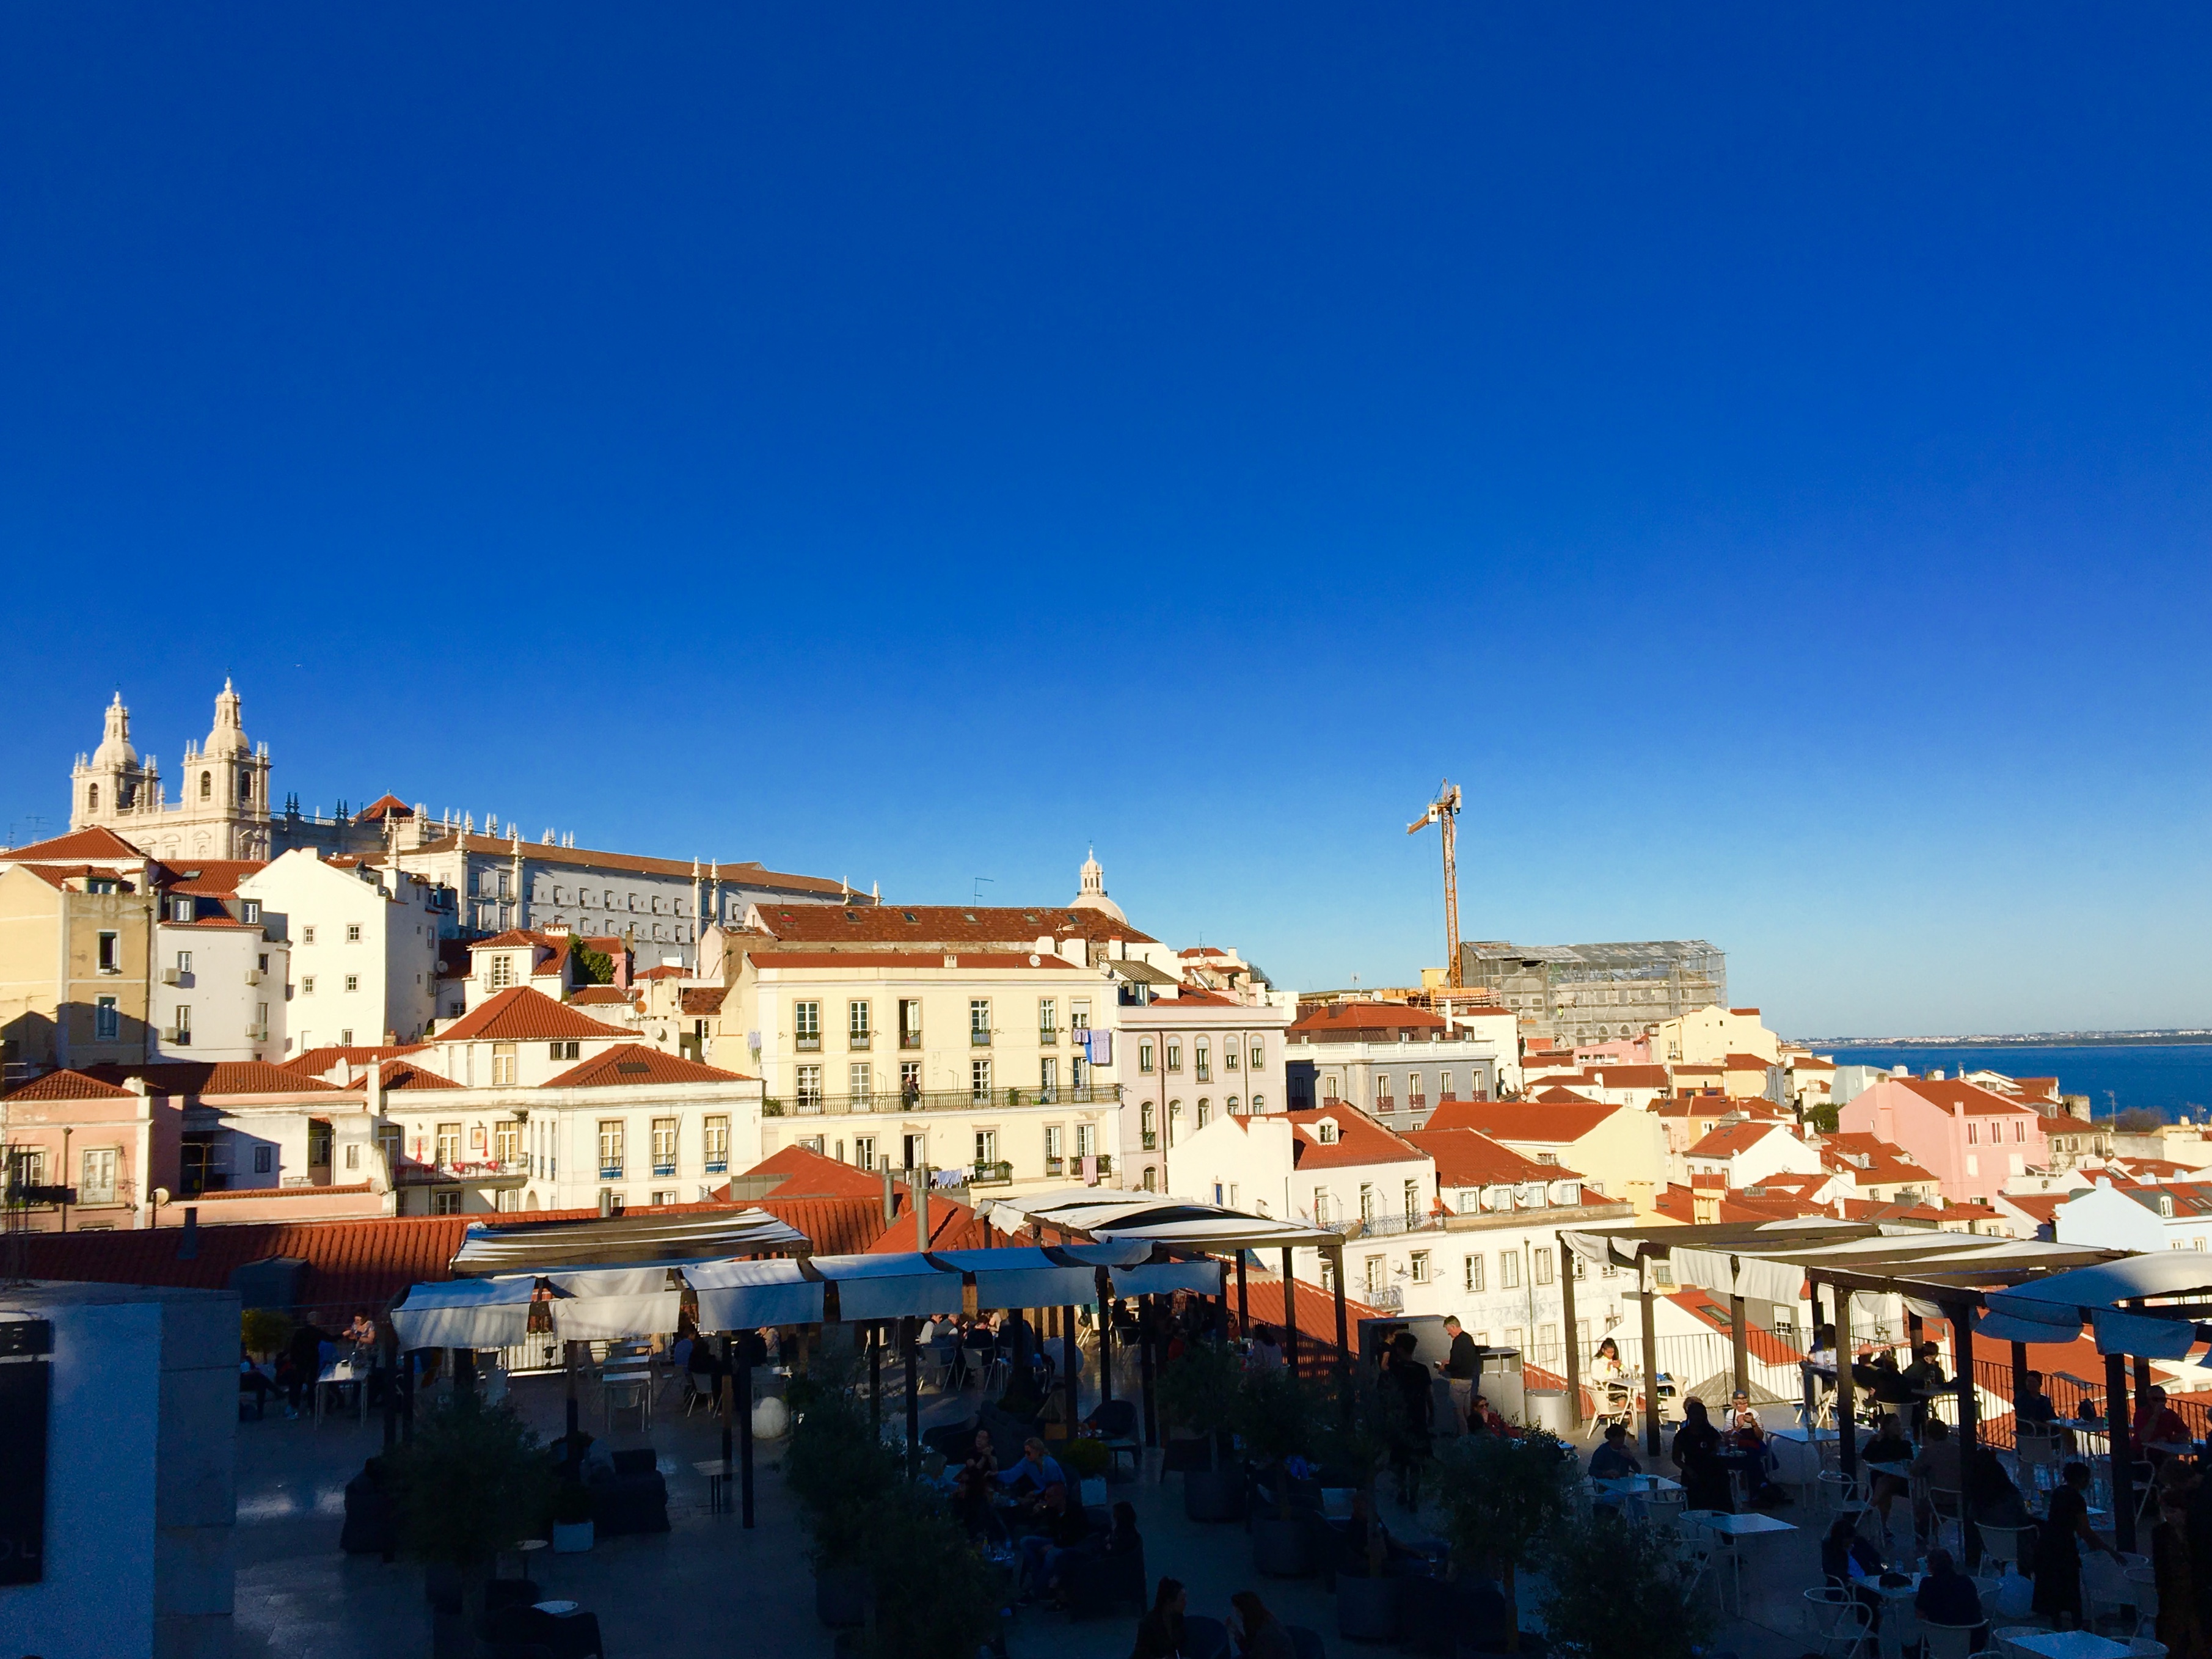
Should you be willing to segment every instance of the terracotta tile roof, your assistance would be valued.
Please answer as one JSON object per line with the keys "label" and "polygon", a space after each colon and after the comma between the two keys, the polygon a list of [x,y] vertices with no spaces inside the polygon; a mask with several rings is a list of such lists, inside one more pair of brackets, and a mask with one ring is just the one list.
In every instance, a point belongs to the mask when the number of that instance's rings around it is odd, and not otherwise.
{"label": "terracotta tile roof", "polygon": [[[1733,1330],[1732,1322],[1726,1304],[1704,1288],[1690,1288],[1670,1293],[1667,1298],[1711,1328],[1726,1334]],[[1791,1365],[1802,1360],[1805,1354],[1753,1322],[1747,1321],[1745,1332],[1746,1346],[1753,1359],[1768,1365]]]}
{"label": "terracotta tile roof", "polygon": [[426,1046],[417,1043],[367,1047],[321,1046],[304,1051],[300,1054],[282,1063],[282,1068],[304,1077],[319,1077],[338,1066],[343,1062],[361,1068],[374,1060],[408,1054],[421,1051]]}
{"label": "terracotta tile roof", "polygon": [[1763,1073],[1768,1069],[1769,1063],[1759,1055],[1736,1053],[1729,1053],[1724,1059],[1725,1070],[1733,1071],[1755,1071]]}
{"label": "terracotta tile roof", "polygon": [[468,942],[468,949],[471,951],[514,948],[527,945],[565,954],[568,948],[568,937],[553,935],[534,930],[514,928],[488,938]]}
{"label": "terracotta tile roof", "polygon": [[[1901,1148],[1864,1132],[1840,1132],[1826,1135],[1821,1151],[1824,1163],[1864,1181],[1882,1183],[1911,1182],[1934,1184],[1936,1176],[1914,1161]],[[1854,1157],[1869,1160],[1863,1169],[1851,1161]]]}
{"label": "terracotta tile roof", "polygon": [[958,946],[1025,944],[1045,936],[1147,944],[1158,942],[1127,923],[1095,909],[1063,906],[883,905],[759,905],[760,919],[769,936],[792,944],[842,942]]}
{"label": "terracotta tile roof", "polygon": [[1468,1129],[1424,1130],[1407,1132],[1402,1138],[1433,1159],[1440,1187],[1460,1188],[1581,1178],[1577,1172],[1558,1166],[1537,1163],[1480,1133]]}
{"label": "terracotta tile roof", "polygon": [[10,849],[0,849],[0,861],[34,863],[69,863],[79,861],[143,861],[145,855],[108,828],[95,826]]}
{"label": "terracotta tile roof", "polygon": [[[383,1067],[381,1086],[386,1093],[414,1090],[449,1090],[463,1087],[459,1083],[408,1060],[396,1060],[386,1062]],[[349,1087],[366,1093],[368,1079],[365,1073]]]}
{"label": "terracotta tile roof", "polygon": [[629,1008],[635,1006],[630,994],[621,988],[611,985],[588,985],[570,992],[568,1000],[571,1006],[611,1006]]}
{"label": "terracotta tile roof", "polygon": [[644,981],[670,979],[680,979],[686,976],[688,970],[678,965],[662,964],[643,970],[633,975],[634,981]]}
{"label": "terracotta tile roof", "polygon": [[[404,848],[402,857],[414,857],[460,850],[499,858],[510,858],[518,847],[526,860],[534,864],[611,870],[689,878],[693,873],[694,861],[630,855],[472,834],[452,833],[418,848]],[[820,895],[826,897],[847,891],[842,883],[768,870],[757,861],[721,862],[715,866],[722,884]],[[707,879],[709,864],[700,860],[696,869],[702,883]]]}
{"label": "terracotta tile roof", "polygon": [[1774,1133],[1788,1133],[1774,1121],[1753,1121],[1718,1125],[1687,1150],[1686,1157],[1724,1159],[1753,1147]]}
{"label": "terracotta tile roof", "polygon": [[75,1070],[61,1069],[47,1073],[9,1092],[4,1097],[8,1103],[121,1098],[132,1098],[132,1091]]}
{"label": "terracotta tile roof", "polygon": [[[795,1144],[781,1148],[744,1173],[750,1176],[777,1176],[784,1178],[771,1192],[784,1196],[875,1197],[880,1202],[881,1176]],[[896,1190],[904,1191],[903,1183],[896,1183]]]}
{"label": "terracotta tile roof", "polygon": [[[1654,1198],[1654,1211],[1667,1220],[1684,1224],[1695,1224],[1698,1212],[1691,1188],[1670,1184]],[[1738,1192],[1721,1188],[1715,1218],[1719,1221],[1759,1221],[1777,1218],[1776,1208],[1743,1200]],[[1711,1190],[1699,1189],[1696,1199],[1711,1199],[1714,1194]]]}
{"label": "terracotta tile roof", "polygon": [[1531,1097],[1534,1104],[1547,1105],[1595,1106],[1601,1103],[1572,1090],[1564,1087],[1552,1087],[1540,1091]]}
{"label": "terracotta tile roof", "polygon": [[615,1046],[558,1074],[540,1086],[547,1089],[745,1081],[744,1077],[634,1042]]}
{"label": "terracotta tile roof", "polygon": [[258,1061],[184,1061],[123,1065],[105,1064],[86,1068],[89,1074],[118,1085],[131,1076],[144,1077],[151,1091],[166,1095],[221,1096],[275,1095],[334,1091],[331,1085],[272,1063]]}
{"label": "terracotta tile roof", "polygon": [[1887,1079],[1954,1114],[1974,1115],[2002,1114],[2023,1114],[2037,1115],[2030,1105],[1956,1079],[1933,1080],[1923,1078],[1907,1077]]}
{"label": "terracotta tile roof", "polygon": [[355,814],[356,822],[381,822],[386,816],[411,818],[416,816],[413,809],[387,793]]}
{"label": "terracotta tile roof", "polygon": [[120,892],[134,893],[139,890],[137,886],[112,869],[88,865],[61,866],[25,862],[15,866],[36,877],[57,890],[64,890],[69,881],[97,876],[105,878],[116,878]]}
{"label": "terracotta tile roof", "polygon": [[679,993],[679,1009],[684,1015],[707,1016],[720,1013],[727,994],[727,987],[684,988]]}
{"label": "terracotta tile roof", "polygon": [[1183,949],[1177,953],[1180,957],[1218,957],[1226,953],[1216,947],[1200,946]]}
{"label": "terracotta tile roof", "polygon": [[1443,1030],[1447,1021],[1431,1011],[1403,1004],[1358,1001],[1333,1003],[1304,1009],[1288,1030],[1291,1040],[1336,1033],[1352,1034],[1402,1030],[1427,1031]]}
{"label": "terracotta tile roof", "polygon": [[1621,1089],[1640,1088],[1667,1089],[1670,1084],[1668,1071],[1664,1065],[1596,1063],[1584,1066],[1581,1075],[1590,1085]]}
{"label": "terracotta tile roof", "polygon": [[[1334,1378],[1337,1370],[1335,1295],[1303,1279],[1294,1279],[1290,1305],[1296,1316],[1300,1376]],[[1275,1326],[1279,1341],[1285,1326],[1283,1282],[1279,1274],[1247,1266],[1245,1297],[1251,1323]],[[1348,1340],[1357,1346],[1358,1322],[1390,1316],[1346,1295],[1345,1306]],[[1237,1288],[1233,1261],[1224,1281],[1233,1328],[1236,1319]]]}
{"label": "terracotta tile roof", "polygon": [[759,969],[848,969],[867,967],[921,969],[942,972],[948,955],[954,969],[998,970],[1041,969],[1059,971],[1080,971],[1063,957],[1049,953],[972,951],[963,949],[951,951],[754,951],[749,960]]}
{"label": "terracotta tile roof", "polygon": [[266,861],[254,860],[198,861],[174,866],[155,863],[152,867],[153,884],[175,894],[219,898],[234,897],[238,882],[267,867]]}
{"label": "terracotta tile roof", "polygon": [[1794,1055],[1788,1063],[1792,1070],[1817,1071],[1833,1071],[1838,1069],[1833,1062],[1816,1055]]}
{"label": "terracotta tile roof", "polygon": [[500,992],[473,1011],[436,1032],[434,1040],[440,1043],[459,1041],[533,1041],[551,1039],[628,1038],[632,1035],[627,1029],[602,1024],[528,987],[514,987]]}
{"label": "terracotta tile roof", "polygon": [[1235,998],[1212,991],[1209,988],[1185,982],[1174,997],[1160,999],[1164,1006],[1204,1005],[1208,1006],[1241,1006]]}
{"label": "terracotta tile roof", "polygon": [[[973,1209],[942,1195],[930,1194],[927,1199],[931,1250],[962,1250],[990,1248],[1012,1242],[1001,1236],[987,1243],[984,1219]],[[901,1254],[915,1252],[917,1245],[915,1218],[909,1194],[902,1188],[897,1197],[897,1212],[891,1224],[884,1228],[867,1250],[872,1254]]]}
{"label": "terracotta tile roof", "polygon": [[1530,1102],[1481,1102],[1451,1100],[1441,1103],[1425,1127],[1430,1129],[1469,1128],[1504,1142],[1565,1144],[1582,1139],[1625,1108],[1601,1104],[1583,1106],[1544,1104]]}
{"label": "terracotta tile roof", "polygon": [[768,1211],[805,1235],[811,1245],[811,1253],[823,1255],[856,1254],[869,1251],[884,1231],[879,1197],[784,1197],[772,1194],[765,1199],[744,1200],[746,1206]]}
{"label": "terracotta tile roof", "polygon": [[[1294,1128],[1294,1164],[1299,1170],[1424,1160],[1426,1154],[1358,1108],[1340,1102],[1283,1114]],[[1317,1139],[1319,1124],[1323,1118],[1334,1121],[1339,1139],[1325,1145]]]}

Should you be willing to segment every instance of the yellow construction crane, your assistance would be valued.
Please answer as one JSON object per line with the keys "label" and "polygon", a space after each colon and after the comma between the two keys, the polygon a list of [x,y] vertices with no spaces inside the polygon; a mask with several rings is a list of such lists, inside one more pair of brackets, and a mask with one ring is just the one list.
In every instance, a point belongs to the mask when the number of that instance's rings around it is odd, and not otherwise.
{"label": "yellow construction crane", "polygon": [[1424,816],[1408,825],[1407,833],[1411,836],[1432,822],[1439,826],[1442,842],[1445,922],[1448,945],[1447,983],[1451,988],[1460,988],[1463,984],[1459,939],[1455,859],[1455,820],[1462,805],[1462,790],[1443,780],[1437,798],[1429,805]]}

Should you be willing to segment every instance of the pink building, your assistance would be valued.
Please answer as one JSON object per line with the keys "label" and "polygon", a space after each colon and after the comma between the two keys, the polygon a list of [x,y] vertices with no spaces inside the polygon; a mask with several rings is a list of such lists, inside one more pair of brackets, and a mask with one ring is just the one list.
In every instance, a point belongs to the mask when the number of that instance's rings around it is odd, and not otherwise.
{"label": "pink building", "polygon": [[2033,1106],[1955,1079],[1891,1076],[1882,1079],[1840,1109],[1838,1128],[1848,1133],[1867,1133],[1904,1150],[1912,1161],[1936,1176],[1943,1197],[1953,1201],[1990,1199],[2002,1191],[2008,1177],[2049,1167],[2049,1148],[2042,1121]]}

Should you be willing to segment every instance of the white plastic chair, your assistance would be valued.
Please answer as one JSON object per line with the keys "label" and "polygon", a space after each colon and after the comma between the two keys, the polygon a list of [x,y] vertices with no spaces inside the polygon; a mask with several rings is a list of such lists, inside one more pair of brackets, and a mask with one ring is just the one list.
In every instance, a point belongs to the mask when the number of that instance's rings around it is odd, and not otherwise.
{"label": "white plastic chair", "polygon": [[1977,1529],[1982,1542],[1985,1559],[1997,1563],[2001,1568],[2008,1566],[2018,1571],[2023,1550],[2038,1534],[2034,1526],[2014,1528],[1977,1522]]}
{"label": "white plastic chair", "polygon": [[1871,1611],[1849,1590],[1831,1585],[1803,1591],[1803,1615],[1808,1634],[1824,1659],[1848,1659],[1858,1643],[1872,1632]]}
{"label": "white plastic chair", "polygon": [[1918,1622],[1924,1637],[1927,1659],[1970,1659],[1979,1626],[1956,1626],[1939,1624],[1923,1620]]}

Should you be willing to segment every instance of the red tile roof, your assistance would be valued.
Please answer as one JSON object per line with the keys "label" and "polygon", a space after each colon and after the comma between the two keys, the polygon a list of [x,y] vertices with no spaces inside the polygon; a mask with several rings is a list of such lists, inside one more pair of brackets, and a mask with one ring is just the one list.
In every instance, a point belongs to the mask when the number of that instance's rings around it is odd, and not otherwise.
{"label": "red tile roof", "polygon": [[96,826],[9,849],[0,849],[0,861],[35,863],[67,863],[86,860],[102,862],[143,860],[143,854],[110,830]]}
{"label": "red tile roof", "polygon": [[601,1087],[672,1084],[717,1083],[749,1080],[742,1076],[641,1044],[629,1042],[615,1046],[568,1069],[539,1086],[546,1088]]}
{"label": "red tile roof", "polygon": [[144,1078],[151,1092],[173,1096],[192,1095],[200,1097],[292,1094],[333,1091],[333,1085],[276,1064],[259,1061],[185,1061],[122,1065],[105,1064],[86,1068],[89,1075],[119,1085],[133,1075]]}
{"label": "red tile roof", "polygon": [[[533,864],[565,866],[589,870],[616,870],[666,876],[688,877],[696,873],[702,884],[708,877],[708,866],[695,860],[668,860],[527,842],[513,842],[504,837],[451,832],[422,847],[404,848],[404,855],[428,854],[459,850],[508,859],[519,847],[524,859]],[[830,896],[846,891],[842,884],[827,879],[769,871],[757,860],[718,863],[719,878],[724,884],[768,888]]]}
{"label": "red tile roof", "polygon": [[588,985],[572,991],[567,1000],[571,1006],[611,1006],[628,1008],[635,1006],[631,997],[623,988],[611,985]]}
{"label": "red tile roof", "polygon": [[752,952],[749,958],[757,968],[785,969],[865,968],[868,967],[943,969],[949,956],[954,969],[1000,970],[1036,968],[1060,971],[1080,971],[1065,958],[1052,953],[970,951],[963,948],[948,951],[781,951]]}
{"label": "red tile roof", "polygon": [[1759,1055],[1730,1052],[1725,1056],[1724,1066],[1728,1071],[1756,1071],[1763,1073],[1768,1069],[1769,1062]]}
{"label": "red tile roof", "polygon": [[[459,1089],[464,1085],[404,1059],[386,1061],[382,1069],[381,1087],[386,1093],[414,1090]],[[349,1086],[366,1093],[368,1079],[365,1072]]]}
{"label": "red tile roof", "polygon": [[[927,1199],[931,1250],[980,1249],[1012,1242],[1001,1237],[986,1241],[984,1219],[973,1209],[942,1195],[931,1194]],[[897,1212],[890,1225],[883,1228],[867,1254],[905,1254],[917,1249],[915,1218],[909,1195],[902,1188],[897,1197]]]}
{"label": "red tile roof", "polygon": [[387,793],[354,814],[356,822],[378,822],[387,817],[412,818],[416,815],[413,809]]}
{"label": "red tile roof", "polygon": [[132,1097],[130,1091],[75,1070],[61,1069],[47,1073],[9,1092],[3,1098],[9,1103],[120,1098]]}
{"label": "red tile roof", "polygon": [[[1335,1295],[1303,1279],[1295,1279],[1291,1300],[1297,1331],[1300,1375],[1333,1378],[1337,1366]],[[1283,1282],[1279,1274],[1248,1267],[1245,1297],[1251,1323],[1273,1325],[1281,1340],[1285,1326]],[[1347,1339],[1357,1349],[1359,1321],[1389,1316],[1386,1313],[1347,1296],[1345,1300]],[[1236,1322],[1237,1287],[1233,1260],[1224,1279],[1233,1330]]]}
{"label": "red tile roof", "polygon": [[747,1206],[765,1209],[807,1237],[814,1255],[860,1254],[869,1250],[884,1231],[879,1197],[783,1197],[773,1194],[767,1198],[744,1201]]}
{"label": "red tile roof", "polygon": [[1045,937],[1157,943],[1151,936],[1101,911],[1084,908],[959,905],[786,905],[765,903],[757,907],[765,933],[777,940],[802,943],[888,943],[908,945],[1010,945]]}
{"label": "red tile roof", "polygon": [[1670,1086],[1668,1071],[1664,1065],[1596,1063],[1584,1066],[1581,1075],[1590,1085],[1617,1089],[1649,1088],[1663,1090]]}
{"label": "red tile roof", "polygon": [[1504,1142],[1569,1143],[1587,1135],[1625,1108],[1601,1104],[1583,1106],[1542,1104],[1532,1102],[1449,1100],[1440,1104],[1425,1126],[1429,1129],[1468,1128]]}
{"label": "red tile roof", "polygon": [[359,1068],[379,1058],[388,1058],[419,1052],[425,1045],[416,1043],[373,1047],[331,1045],[309,1049],[283,1063],[283,1069],[307,1077],[319,1077],[344,1062]]}
{"label": "red tile roof", "polygon": [[[1693,1287],[1670,1293],[1667,1298],[1711,1328],[1725,1333],[1732,1332],[1732,1322],[1727,1308],[1706,1290]],[[1753,1359],[1769,1365],[1796,1364],[1805,1358],[1803,1353],[1753,1322],[1747,1321],[1745,1331],[1746,1345]]]}
{"label": "red tile roof", "polygon": [[554,1039],[627,1038],[632,1035],[627,1029],[602,1024],[528,987],[514,987],[498,993],[475,1010],[438,1031],[433,1039],[439,1042],[459,1041],[532,1041]]}
{"label": "red tile roof", "polygon": [[642,970],[632,976],[635,981],[658,981],[666,979],[679,979],[686,976],[688,970],[679,965],[664,964]]}
{"label": "red tile roof", "polygon": [[720,1013],[727,994],[727,987],[684,988],[679,993],[679,1007],[682,1014],[694,1016],[708,1016]]}
{"label": "red tile roof", "polygon": [[238,882],[267,867],[265,860],[210,860],[174,866],[155,865],[153,873],[154,884],[179,895],[228,898],[235,896]]}
{"label": "red tile roof", "polygon": [[[1421,1160],[1425,1155],[1412,1144],[1357,1108],[1340,1102],[1284,1114],[1294,1128],[1293,1152],[1295,1166],[1300,1170]],[[1333,1143],[1322,1144],[1316,1138],[1321,1120],[1334,1120],[1339,1138]]]}
{"label": "red tile roof", "polygon": [[1718,1125],[1687,1150],[1686,1157],[1727,1159],[1755,1146],[1774,1133],[1787,1133],[1782,1126],[1771,1121],[1753,1121]]}
{"label": "red tile roof", "polygon": [[1910,1077],[1888,1079],[1956,1115],[2023,1114],[2038,1115],[2030,1105],[1956,1079],[1934,1080],[1923,1078]]}
{"label": "red tile roof", "polygon": [[88,865],[64,866],[24,863],[16,866],[58,890],[68,890],[65,884],[71,879],[84,879],[97,876],[104,879],[114,878],[121,893],[135,893],[140,890],[119,872]]}
{"label": "red tile roof", "polygon": [[1292,1040],[1335,1033],[1347,1034],[1400,1030],[1442,1030],[1448,1022],[1432,1012],[1403,1004],[1353,1001],[1332,1003],[1303,1009],[1288,1030]]}
{"label": "red tile roof", "polygon": [[[861,1170],[850,1164],[794,1144],[779,1149],[744,1173],[748,1176],[779,1176],[784,1178],[771,1192],[784,1196],[875,1197],[880,1201],[882,1175]],[[895,1183],[896,1190],[903,1191],[903,1183]]]}
{"label": "red tile roof", "polygon": [[1440,1187],[1458,1188],[1581,1178],[1577,1171],[1538,1163],[1471,1129],[1431,1129],[1407,1132],[1402,1138],[1434,1160]]}
{"label": "red tile roof", "polygon": [[1541,1091],[1532,1097],[1534,1103],[1547,1105],[1595,1106],[1601,1103],[1572,1090],[1563,1087],[1552,1087]]}
{"label": "red tile roof", "polygon": [[[1912,1182],[1933,1184],[1936,1178],[1897,1146],[1864,1132],[1840,1132],[1824,1135],[1823,1162],[1860,1180],[1877,1183]],[[1861,1156],[1869,1160],[1863,1169],[1851,1160]]]}

